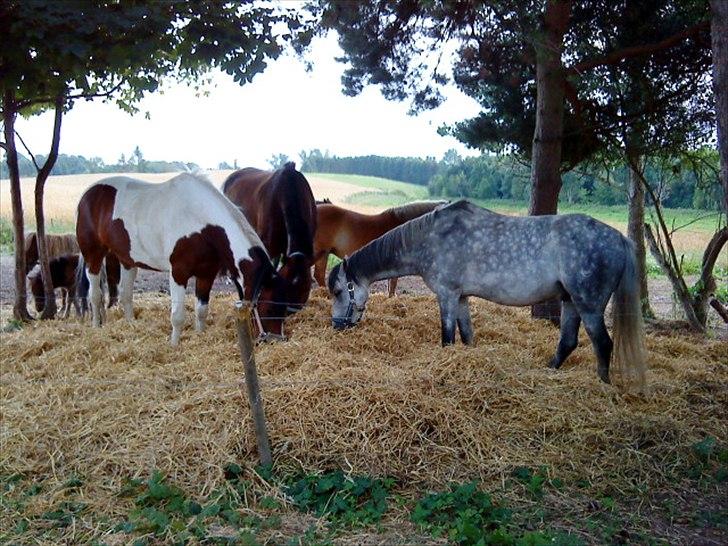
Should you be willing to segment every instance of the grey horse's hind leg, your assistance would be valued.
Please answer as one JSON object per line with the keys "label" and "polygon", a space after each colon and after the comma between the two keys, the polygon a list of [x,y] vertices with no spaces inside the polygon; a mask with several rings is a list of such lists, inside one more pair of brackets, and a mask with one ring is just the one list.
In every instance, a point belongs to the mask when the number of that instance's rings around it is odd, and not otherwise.
{"label": "grey horse's hind leg", "polygon": [[461,336],[462,342],[466,345],[472,344],[473,338],[473,331],[470,314],[468,298],[463,296],[459,298],[457,325]]}
{"label": "grey horse's hind leg", "polygon": [[441,324],[442,346],[455,344],[456,323],[458,316],[458,312],[459,304],[457,295],[450,293],[443,295],[438,293],[438,301],[440,309],[441,319]]}
{"label": "grey horse's hind leg", "polygon": [[586,330],[592,342],[593,347],[597,357],[598,365],[597,372],[599,376],[605,383],[609,383],[609,368],[613,345],[612,341],[605,325],[603,313],[595,312],[586,313],[582,311],[581,316]]}
{"label": "grey horse's hind leg", "polygon": [[578,345],[578,333],[581,319],[574,305],[571,301],[562,301],[560,332],[560,338],[556,353],[548,366],[557,370]]}

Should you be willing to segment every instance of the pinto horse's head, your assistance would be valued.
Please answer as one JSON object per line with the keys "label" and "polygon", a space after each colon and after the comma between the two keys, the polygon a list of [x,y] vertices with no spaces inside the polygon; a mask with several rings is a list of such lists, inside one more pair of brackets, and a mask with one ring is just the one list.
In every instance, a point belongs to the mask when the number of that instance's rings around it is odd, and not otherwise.
{"label": "pinto horse's head", "polygon": [[353,273],[347,269],[347,259],[333,267],[328,279],[328,290],[333,297],[332,310],[332,326],[338,330],[349,328],[357,324],[363,316],[369,293],[369,288],[368,284],[359,283]]}
{"label": "pinto horse's head", "polygon": [[287,297],[286,299],[288,312],[298,312],[308,300],[311,288],[311,273],[312,261],[306,255],[301,252],[295,252],[286,257],[286,261],[279,271],[279,274],[287,284]]}
{"label": "pinto horse's head", "polygon": [[276,271],[267,254],[259,247],[254,247],[249,251],[253,261],[241,260],[240,267],[244,281],[244,298],[252,302],[253,308],[254,326],[261,338],[266,339],[284,339],[283,325],[286,314],[288,284]]}

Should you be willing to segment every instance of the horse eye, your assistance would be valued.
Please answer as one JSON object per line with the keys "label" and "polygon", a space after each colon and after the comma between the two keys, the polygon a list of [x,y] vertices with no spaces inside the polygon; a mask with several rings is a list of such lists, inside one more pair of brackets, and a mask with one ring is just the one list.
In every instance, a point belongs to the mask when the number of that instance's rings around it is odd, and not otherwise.
{"label": "horse eye", "polygon": [[339,296],[342,292],[342,290],[335,290],[334,293],[334,297],[338,298]]}

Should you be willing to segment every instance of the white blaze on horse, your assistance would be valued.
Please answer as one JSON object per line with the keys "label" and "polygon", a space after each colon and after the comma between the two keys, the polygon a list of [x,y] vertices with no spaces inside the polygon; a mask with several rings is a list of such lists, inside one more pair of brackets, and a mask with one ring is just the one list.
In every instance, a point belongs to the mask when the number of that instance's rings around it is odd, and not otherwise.
{"label": "white blaze on horse", "polygon": [[257,325],[263,336],[281,338],[285,305],[274,302],[285,302],[285,286],[276,272],[260,239],[241,212],[202,175],[183,173],[164,183],[152,184],[124,176],[103,179],[89,188],[81,198],[78,207],[76,232],[79,246],[86,263],[86,270],[90,283],[90,300],[94,326],[99,326],[103,317],[102,295],[100,289],[100,272],[105,257],[111,252],[121,263],[120,301],[127,319],[133,319],[132,290],[137,268],[168,271],[171,301],[172,345],[178,345],[185,316],[184,301],[187,282],[194,277],[196,299],[196,330],[204,330],[211,287],[219,272],[229,275],[237,287],[239,297],[253,302]]}

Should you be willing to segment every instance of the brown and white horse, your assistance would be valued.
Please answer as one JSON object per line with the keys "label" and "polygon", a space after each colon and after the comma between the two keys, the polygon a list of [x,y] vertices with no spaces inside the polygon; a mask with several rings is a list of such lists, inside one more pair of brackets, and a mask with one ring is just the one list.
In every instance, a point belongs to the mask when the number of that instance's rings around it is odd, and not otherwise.
{"label": "brown and white horse", "polygon": [[[434,210],[436,207],[448,203],[444,201],[420,201],[388,209],[378,214],[371,215],[363,214],[328,203],[317,204],[318,226],[314,243],[314,254],[315,258],[314,277],[320,286],[325,286],[325,276],[329,253],[342,259],[394,228],[408,221]],[[389,296],[394,295],[397,283],[396,277],[389,280]]]}
{"label": "brown and white horse", "polygon": [[90,298],[94,326],[100,326],[102,312],[99,273],[105,256],[110,252],[117,256],[122,265],[120,299],[126,318],[132,320],[132,288],[138,267],[169,272],[172,329],[171,344],[178,345],[185,316],[184,300],[186,286],[190,278],[195,277],[196,308],[196,330],[204,330],[211,287],[218,272],[229,275],[236,286],[240,298],[253,302],[256,324],[262,335],[281,339],[285,306],[273,302],[284,301],[285,285],[277,274],[261,241],[240,210],[201,175],[183,173],[164,183],[152,184],[122,176],[104,179],[91,186],[79,200],[77,222],[77,239],[86,263],[86,270],[90,283]]}

